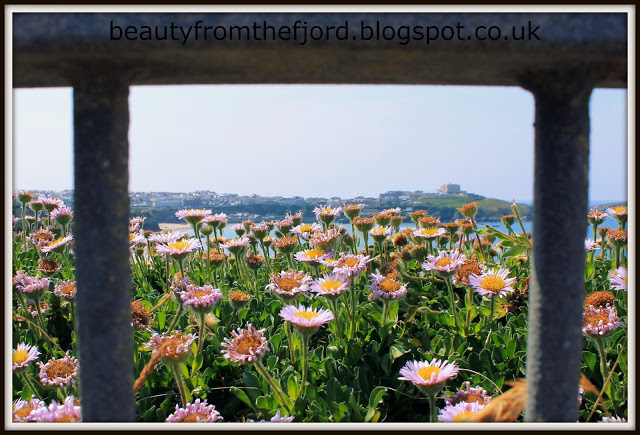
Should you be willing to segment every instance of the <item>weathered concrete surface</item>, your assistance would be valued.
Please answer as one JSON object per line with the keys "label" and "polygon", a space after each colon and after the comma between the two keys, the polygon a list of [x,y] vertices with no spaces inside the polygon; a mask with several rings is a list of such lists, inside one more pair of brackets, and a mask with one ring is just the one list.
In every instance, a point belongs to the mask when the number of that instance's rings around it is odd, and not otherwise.
{"label": "weathered concrete surface", "polygon": [[[14,87],[55,86],[70,86],[74,77],[83,77],[85,61],[109,61],[120,71],[129,74],[133,85],[151,84],[334,83],[499,85],[519,85],[518,78],[523,74],[541,70],[570,68],[583,70],[595,78],[597,87],[626,87],[627,57],[627,23],[625,13],[516,13],[494,14],[483,13],[373,14],[112,14],[19,14],[13,17]],[[241,41],[191,40],[184,45],[179,41],[144,41],[110,40],[111,21],[124,29],[128,26],[168,26],[173,23],[187,27],[195,24],[198,20],[209,26],[251,25],[265,21],[274,26],[292,26],[297,21],[323,26],[330,25],[338,27],[349,21],[348,40],[311,41],[304,46],[295,41]],[[399,26],[464,26],[463,38],[478,26],[499,26],[507,35],[513,26],[528,28],[530,20],[540,40],[460,40],[457,35],[451,40],[413,41],[403,47],[398,41],[363,41],[360,36],[361,20],[367,25]]]}
{"label": "weathered concrete surface", "polygon": [[584,235],[587,229],[589,145],[589,101],[593,82],[580,71],[539,74],[522,78],[523,87],[530,90],[535,98],[534,221],[533,233],[534,237],[531,282],[529,298],[529,328],[527,354],[527,392],[525,418],[531,422],[576,422],[578,415],[577,394],[580,376],[582,337],[581,333],[584,292]]}
{"label": "weathered concrete surface", "polygon": [[81,83],[76,83],[74,89],[74,158],[75,178],[74,203],[77,298],[77,324],[79,371],[83,422],[120,422],[133,421],[135,416],[133,393],[133,339],[131,323],[131,275],[129,259],[128,139],[129,116],[128,109],[128,85],[117,79],[101,77],[100,71],[92,70]]}

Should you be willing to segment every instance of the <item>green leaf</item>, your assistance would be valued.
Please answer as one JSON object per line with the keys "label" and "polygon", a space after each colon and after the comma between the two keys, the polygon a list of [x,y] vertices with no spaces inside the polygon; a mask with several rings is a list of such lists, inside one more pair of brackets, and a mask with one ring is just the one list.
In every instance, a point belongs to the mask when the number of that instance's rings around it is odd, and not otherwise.
{"label": "green leaf", "polygon": [[192,373],[194,373],[196,372],[202,367],[203,363],[203,355],[204,354],[200,353],[193,359],[192,366]]}
{"label": "green leaf", "polygon": [[527,251],[527,247],[523,246],[515,246],[513,247],[508,249],[504,252],[503,256],[506,257],[514,257],[519,255]]}
{"label": "green leaf", "polygon": [[166,319],[166,315],[165,312],[161,311],[158,311],[155,317],[158,327],[159,330],[162,330],[164,328]]}
{"label": "green leaf", "polygon": [[515,354],[516,344],[517,346],[517,342],[514,338],[514,340],[510,340],[507,344],[507,356],[510,358],[514,358]]}
{"label": "green leaf", "polygon": [[326,390],[327,398],[329,402],[337,402],[342,396],[342,392],[341,385],[335,377],[329,380],[326,385]]}
{"label": "green leaf", "polygon": [[166,421],[167,416],[165,410],[161,408],[160,408],[156,410],[156,416],[158,420],[158,421],[162,422]]}
{"label": "green leaf", "polygon": [[242,390],[236,387],[232,387],[231,386],[230,391],[234,394],[243,402],[250,407],[250,408],[255,410],[255,402],[248,397],[244,390]]}
{"label": "green leaf", "polygon": [[586,351],[582,351],[582,356],[585,362],[591,371],[594,371],[597,361],[597,355],[593,353]]}
{"label": "green leaf", "polygon": [[379,386],[373,389],[369,397],[369,402],[367,410],[367,413],[365,417],[365,422],[370,422],[375,417],[378,405],[382,400],[388,388]]}
{"label": "green leaf", "polygon": [[403,355],[409,352],[409,349],[406,349],[403,344],[399,343],[396,343],[390,347],[391,362]]}
{"label": "green leaf", "polygon": [[290,398],[292,402],[295,402],[297,397],[298,397],[299,387],[298,383],[294,375],[292,373],[287,379],[287,390]]}

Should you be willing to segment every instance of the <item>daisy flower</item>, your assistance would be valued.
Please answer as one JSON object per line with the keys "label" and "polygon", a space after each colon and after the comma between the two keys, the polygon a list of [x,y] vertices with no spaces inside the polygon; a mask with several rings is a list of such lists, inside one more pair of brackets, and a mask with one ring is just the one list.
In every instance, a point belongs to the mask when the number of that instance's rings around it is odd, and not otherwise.
{"label": "daisy flower", "polygon": [[37,201],[43,205],[45,210],[46,210],[50,213],[55,209],[56,209],[64,205],[63,201],[57,198],[53,197],[50,198],[42,195],[40,195],[37,200]]}
{"label": "daisy flower", "polygon": [[320,326],[324,325],[334,318],[333,313],[329,310],[322,309],[316,310],[311,307],[307,308],[300,304],[296,307],[292,305],[287,305],[281,310],[279,314],[284,320],[289,321],[295,326],[297,330],[303,334],[307,334],[316,332]]}
{"label": "daisy flower", "polygon": [[31,414],[33,421],[47,423],[58,423],[81,422],[81,407],[75,405],[75,400],[73,396],[69,396],[65,398],[63,405],[58,405],[56,401],[54,401],[47,407],[42,407]]}
{"label": "daisy flower", "polygon": [[290,236],[284,236],[274,242],[274,247],[281,253],[289,254],[294,251],[298,244],[298,239],[294,236],[288,237]]}
{"label": "daisy flower", "polygon": [[315,207],[313,211],[316,216],[317,220],[326,224],[326,225],[330,224],[333,220],[339,216],[341,211],[342,211],[342,207],[332,208],[327,205],[323,207]]}
{"label": "daisy flower", "polygon": [[628,421],[624,418],[616,416],[612,417],[605,417],[607,416],[603,417],[601,421],[597,422],[600,423],[625,423]]}
{"label": "daisy flower", "polygon": [[287,234],[291,230],[294,225],[291,216],[287,216],[286,218],[282,220],[277,222],[276,225],[280,231],[284,234]]}
{"label": "daisy flower", "polygon": [[509,269],[502,269],[496,270],[491,270],[480,275],[473,274],[468,277],[470,285],[474,287],[474,291],[488,298],[495,296],[502,297],[514,291],[512,285],[516,282],[516,278],[507,278],[510,272]]}
{"label": "daisy flower", "polygon": [[27,368],[30,362],[36,360],[39,355],[41,354],[38,350],[36,346],[32,346],[24,343],[19,343],[16,349],[13,349],[12,354],[12,371],[20,371]]}
{"label": "daisy flower", "polygon": [[463,385],[463,389],[459,390],[454,396],[449,397],[445,397],[445,402],[447,406],[453,406],[458,404],[462,402],[471,403],[475,402],[483,406],[489,403],[491,399],[491,397],[487,395],[487,391],[480,386],[472,387],[470,386],[470,382],[466,381]]}
{"label": "daisy flower", "polygon": [[194,225],[201,223],[204,219],[212,214],[212,211],[207,209],[181,209],[174,214],[178,219],[182,219]]}
{"label": "daisy flower", "polygon": [[418,229],[413,232],[414,237],[426,239],[433,239],[441,236],[446,234],[446,229],[439,227],[434,228],[422,228]]}
{"label": "daisy flower", "polygon": [[606,213],[612,217],[619,219],[617,218],[623,216],[625,217],[625,219],[628,214],[628,208],[625,206],[618,206],[614,207],[611,207],[606,209]]}
{"label": "daisy flower", "polygon": [[287,416],[286,414],[283,416],[280,415],[280,410],[278,410],[274,416],[268,421],[264,420],[259,421],[259,423],[289,423],[293,421],[294,420],[294,416]]}
{"label": "daisy flower", "polygon": [[264,239],[269,233],[270,229],[267,223],[263,221],[262,223],[256,224],[251,227],[251,231],[256,238],[260,240]]}
{"label": "daisy flower", "polygon": [[333,252],[326,252],[320,249],[309,249],[295,253],[294,257],[297,261],[301,262],[308,263],[313,266],[321,265],[323,261],[332,256]]}
{"label": "daisy flower", "polygon": [[386,209],[381,212],[382,213],[390,214],[395,215],[400,213],[401,212],[401,208],[399,207],[395,207],[397,208]]}
{"label": "daisy flower", "polygon": [[363,234],[368,233],[373,227],[375,223],[375,218],[357,217],[352,220],[352,222],[357,229]]}
{"label": "daisy flower", "polygon": [[196,312],[209,311],[222,297],[221,291],[210,285],[206,285],[201,287],[192,285],[188,285],[186,291],[181,292],[180,295],[184,306],[190,308]]}
{"label": "daisy flower", "polygon": [[61,281],[55,285],[54,290],[54,294],[59,297],[68,300],[74,300],[76,293],[76,285],[75,281],[68,280],[70,281]]}
{"label": "daisy flower", "polygon": [[51,218],[64,227],[72,220],[73,216],[73,212],[68,206],[62,206],[52,211]]}
{"label": "daisy flower", "polygon": [[608,214],[596,209],[591,209],[589,213],[588,214],[588,219],[590,224],[593,225],[598,225],[604,221],[609,216]]}
{"label": "daisy flower", "polygon": [[267,342],[263,335],[265,329],[256,330],[250,322],[245,330],[239,328],[235,331],[232,331],[233,338],[225,338],[221,346],[225,348],[222,352],[225,359],[231,360],[232,362],[244,364],[251,363],[256,361],[263,356],[265,352],[270,350]]}
{"label": "daisy flower", "polygon": [[34,199],[34,194],[31,193],[27,191],[17,190],[19,191],[14,192],[14,193],[13,197],[23,204],[26,204],[30,202]]}
{"label": "daisy flower", "polygon": [[428,271],[432,270],[436,272],[440,275],[446,277],[450,276],[456,273],[461,266],[467,261],[466,256],[456,249],[451,252],[443,251],[439,251],[438,256],[428,255],[427,260],[422,265],[423,268]]}
{"label": "daisy flower", "polygon": [[130,233],[129,236],[129,242],[130,246],[136,245],[138,244],[142,244],[146,243],[146,239],[143,234],[139,233]]}
{"label": "daisy flower", "polygon": [[344,274],[349,277],[353,276],[355,279],[367,266],[367,264],[373,260],[369,257],[361,254],[357,255],[340,253],[340,258],[333,264],[332,264],[334,272]]}
{"label": "daisy flower", "polygon": [[620,320],[614,307],[608,306],[601,308],[595,308],[591,306],[585,310],[583,321],[582,333],[588,337],[595,336],[606,337],[610,335],[619,327],[623,327],[625,326]]}
{"label": "daisy flower", "polygon": [[145,309],[140,300],[136,300],[131,302],[132,320],[132,326],[138,329],[148,329],[151,325],[151,313]]}
{"label": "daisy flower", "polygon": [[27,310],[34,319],[40,311],[40,314],[44,314],[50,310],[50,304],[45,300],[41,300],[37,310],[36,307],[37,305],[35,300],[29,299],[27,301]]}
{"label": "daisy flower", "polygon": [[309,291],[309,285],[312,279],[312,278],[305,273],[300,271],[281,271],[279,275],[273,274],[271,276],[271,282],[264,288],[267,290],[286,299],[294,298],[301,294]]}
{"label": "daisy flower", "polygon": [[391,279],[379,273],[380,272],[376,268],[376,272],[370,275],[372,280],[370,287],[370,291],[372,292],[372,300],[375,300],[379,298],[388,299],[399,299],[407,293],[407,288],[401,283],[393,279]]}
{"label": "daisy flower", "polygon": [[38,266],[37,270],[41,272],[46,276],[50,276],[54,274],[60,270],[61,266],[55,259],[46,257],[38,259]]}
{"label": "daisy flower", "polygon": [[134,233],[142,229],[143,224],[146,217],[142,217],[138,216],[139,217],[134,217],[129,219],[129,231],[130,233]]}
{"label": "daisy flower", "polygon": [[193,238],[189,238],[191,239],[176,241],[167,245],[163,244],[158,244],[156,248],[157,252],[163,254],[167,255],[175,259],[180,260],[184,259],[192,252],[202,247],[198,239]]}
{"label": "daisy flower", "polygon": [[71,356],[67,352],[63,358],[59,359],[51,359],[45,364],[38,362],[39,368],[40,366],[39,376],[41,383],[46,386],[55,386],[64,387],[68,385],[75,385],[75,380],[78,374],[78,363],[77,359]]}
{"label": "daisy flower", "polygon": [[167,417],[166,421],[174,423],[182,422],[183,423],[210,423],[222,420],[224,419],[216,409],[214,405],[209,405],[205,399],[201,400],[198,398],[192,403],[187,404],[185,408],[181,408],[176,404],[176,411]]}
{"label": "daisy flower", "polygon": [[470,403],[464,402],[457,403],[456,405],[450,405],[441,410],[438,416],[438,420],[444,422],[464,422],[467,417],[477,413],[484,408],[484,405],[474,401]]}
{"label": "daisy flower", "polygon": [[339,273],[334,273],[330,274],[324,274],[323,277],[313,281],[311,285],[311,291],[316,293],[319,296],[324,296],[330,298],[334,298],[340,295],[346,291],[349,285],[347,277]]}
{"label": "daisy flower", "polygon": [[62,253],[67,245],[73,240],[73,236],[69,235],[64,237],[59,238],[49,243],[45,246],[40,249],[44,253],[54,252],[58,253]]}
{"label": "daisy flower", "polygon": [[236,310],[244,306],[251,298],[251,296],[241,291],[232,291],[228,293],[229,302],[232,306]]}
{"label": "daisy flower", "polygon": [[408,361],[403,368],[399,369],[402,376],[397,379],[401,380],[410,381],[416,386],[423,389],[428,394],[435,394],[441,389],[446,381],[456,376],[459,371],[455,363],[448,363],[447,359],[445,361],[433,359],[431,362],[425,361]]}
{"label": "daisy flower", "polygon": [[191,345],[198,336],[194,334],[185,334],[178,332],[168,336],[167,333],[159,334],[154,332],[150,339],[150,341],[144,345],[147,348],[160,353],[161,360],[167,365],[173,366],[188,359],[191,352]]}
{"label": "daisy flower", "polygon": [[387,226],[388,227],[376,227],[370,230],[369,233],[376,242],[381,242],[387,237],[392,234],[393,229],[392,228]]}
{"label": "daisy flower", "polygon": [[311,235],[322,230],[321,224],[315,223],[311,224],[303,224],[296,226],[291,229],[291,233],[299,235],[303,240],[308,241]]}
{"label": "daisy flower", "polygon": [[468,277],[473,274],[482,275],[486,271],[486,267],[484,263],[481,263],[476,260],[467,260],[459,267],[453,280],[454,284],[458,284],[469,285]]}
{"label": "daisy flower", "polygon": [[615,300],[615,296],[611,292],[607,291],[597,291],[590,293],[586,296],[583,304],[585,308],[592,306],[595,308],[603,308],[608,305],[612,305]]}
{"label": "daisy flower", "polygon": [[343,207],[344,214],[351,220],[359,216],[364,205],[362,204],[350,204],[352,205],[347,205]]}
{"label": "daisy flower", "polygon": [[31,400],[28,402],[24,400],[20,399],[15,400],[12,405],[12,422],[17,423],[28,422],[32,422],[34,417],[34,412],[44,407],[45,407],[45,403],[42,401],[32,396]]}
{"label": "daisy flower", "polygon": [[249,238],[245,237],[240,237],[238,238],[230,239],[225,241],[225,243],[220,244],[220,246],[227,249],[228,251],[237,256],[245,250],[249,243]]}
{"label": "daisy flower", "polygon": [[418,221],[419,226],[420,228],[431,229],[437,229],[437,227],[441,225],[441,223],[440,218],[436,218],[428,216],[424,216],[426,217],[421,217]]}
{"label": "daisy flower", "polygon": [[317,232],[310,236],[309,241],[310,245],[316,248],[321,249],[325,251],[333,251],[338,241],[340,236],[340,232],[336,229],[330,229],[325,232]]}
{"label": "daisy flower", "polygon": [[600,248],[596,241],[592,239],[585,239],[585,251],[587,252],[594,251]]}
{"label": "daisy flower", "polygon": [[37,249],[41,251],[43,247],[47,246],[51,242],[55,239],[54,235],[51,231],[41,228],[31,234],[30,239],[32,244],[36,246]]}
{"label": "daisy flower", "polygon": [[626,267],[621,267],[610,271],[608,277],[611,284],[611,288],[615,290],[619,290],[628,291],[628,271]]}
{"label": "daisy flower", "polygon": [[14,287],[19,291],[33,299],[39,299],[49,287],[51,281],[47,278],[31,277],[25,274],[24,271],[18,271],[13,280]]}
{"label": "daisy flower", "polygon": [[177,241],[183,236],[179,232],[168,231],[170,232],[155,233],[149,236],[149,241],[160,244],[164,244],[168,245]]}
{"label": "daisy flower", "polygon": [[221,229],[226,225],[228,221],[228,216],[224,213],[218,213],[211,216],[208,216],[202,221],[208,224],[217,229]]}

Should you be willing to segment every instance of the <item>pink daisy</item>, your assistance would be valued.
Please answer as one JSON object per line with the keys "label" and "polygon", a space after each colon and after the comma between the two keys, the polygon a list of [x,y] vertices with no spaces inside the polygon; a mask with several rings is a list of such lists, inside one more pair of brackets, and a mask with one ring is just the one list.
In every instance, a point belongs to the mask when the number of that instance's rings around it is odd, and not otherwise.
{"label": "pink daisy", "polygon": [[268,421],[264,420],[259,421],[259,423],[289,423],[293,421],[294,420],[294,416],[287,416],[286,414],[283,416],[280,415],[280,410],[278,410],[274,416]]}
{"label": "pink daisy", "polygon": [[55,220],[58,223],[63,226],[65,226],[72,220],[73,216],[73,212],[68,206],[62,206],[52,211],[51,215],[51,219]]}
{"label": "pink daisy", "polygon": [[67,244],[69,244],[73,239],[73,235],[69,235],[64,237],[59,238],[49,243],[45,246],[40,249],[44,253],[54,252],[59,253],[63,252]]}
{"label": "pink daisy", "polygon": [[483,405],[475,401],[470,403],[466,402],[461,402],[454,405],[449,405],[440,411],[438,416],[438,420],[444,422],[464,422],[467,417],[477,413],[485,407]]}
{"label": "pink daisy", "polygon": [[316,248],[295,252],[294,257],[298,262],[308,263],[312,265],[318,265],[324,263],[322,262],[334,254],[331,252],[327,252],[321,249],[314,249]]}
{"label": "pink daisy", "polygon": [[441,236],[447,233],[444,228],[420,228],[413,232],[414,237],[426,239],[433,239]]}
{"label": "pink daisy", "polygon": [[214,405],[209,405],[205,399],[201,400],[198,398],[192,403],[187,404],[186,408],[181,408],[176,404],[176,411],[167,417],[166,421],[174,423],[210,423],[222,420],[224,419],[216,409]]}
{"label": "pink daisy", "polygon": [[326,251],[333,251],[338,241],[341,234],[337,229],[330,229],[325,232],[317,232],[312,234],[309,239],[309,244],[314,247]]}
{"label": "pink daisy", "polygon": [[447,406],[452,406],[462,402],[473,403],[471,402],[476,402],[481,405],[485,405],[489,403],[491,399],[491,397],[487,395],[487,391],[480,386],[472,387],[470,386],[470,382],[466,381],[463,386],[463,389],[459,390],[454,396],[450,397],[445,397],[445,402]]}
{"label": "pink daisy", "polygon": [[222,298],[222,292],[210,285],[206,285],[201,287],[192,285],[187,285],[186,291],[181,292],[180,295],[184,306],[192,309],[197,312],[208,311]]}
{"label": "pink daisy", "polygon": [[397,379],[401,380],[410,381],[415,385],[424,389],[429,394],[434,394],[439,391],[447,380],[451,379],[457,375],[458,369],[454,362],[449,364],[447,360],[443,361],[434,359],[430,362],[426,361],[408,361],[403,368],[399,369],[402,376]]}
{"label": "pink daisy", "polygon": [[281,310],[279,314],[284,320],[289,321],[300,331],[304,333],[309,332],[315,332],[321,326],[334,319],[333,313],[329,310],[322,309],[316,310],[310,307],[308,308],[301,305],[297,307],[291,305],[287,305]]}
{"label": "pink daisy", "polygon": [[315,222],[311,224],[304,224],[298,225],[292,228],[291,233],[299,235],[304,241],[309,240],[311,235],[322,230],[322,226]]}
{"label": "pink daisy", "polygon": [[264,329],[256,330],[250,322],[245,330],[239,328],[232,332],[233,339],[225,338],[221,346],[225,348],[222,352],[225,359],[232,360],[230,361],[243,364],[251,363],[256,361],[263,356],[265,352],[270,350],[267,342],[263,335]]}
{"label": "pink daisy", "polygon": [[61,281],[55,285],[54,290],[54,294],[59,297],[68,300],[74,300],[76,293],[76,285],[75,281],[67,280],[69,281]]}
{"label": "pink daisy", "polygon": [[69,385],[75,385],[75,380],[78,374],[78,363],[77,359],[71,356],[67,353],[62,359],[51,359],[45,364],[38,362],[39,368],[40,366],[39,376],[41,383],[46,386],[58,386],[63,387]]}
{"label": "pink daisy", "polygon": [[32,346],[24,343],[19,343],[16,349],[13,349],[12,354],[12,370],[14,371],[26,369],[29,365],[30,362],[36,360],[39,355],[41,354],[38,350],[36,346]]}
{"label": "pink daisy", "polygon": [[468,279],[470,284],[474,289],[474,291],[488,298],[495,296],[502,297],[514,291],[512,285],[516,282],[516,278],[507,278],[510,272],[509,269],[501,269],[497,270],[491,270],[482,274],[481,276],[474,274],[469,275]]}
{"label": "pink daisy", "polygon": [[585,251],[587,252],[594,251],[600,248],[596,241],[592,239],[586,239],[585,242]]}
{"label": "pink daisy", "polygon": [[455,274],[460,267],[466,263],[466,256],[456,249],[452,252],[440,251],[437,257],[432,255],[428,256],[426,261],[421,266],[426,270],[432,270],[445,277]]}
{"label": "pink daisy", "polygon": [[17,423],[30,422],[34,422],[34,412],[40,409],[45,407],[45,403],[42,401],[32,396],[31,400],[28,402],[24,400],[20,399],[15,400],[12,405],[12,422]]}
{"label": "pink daisy", "polygon": [[611,288],[615,290],[619,290],[628,291],[628,271],[626,267],[621,267],[610,271],[608,277],[611,284]]}
{"label": "pink daisy", "polygon": [[[242,253],[247,247],[250,241],[248,237],[241,237],[239,238],[231,239],[224,241],[226,242],[219,245],[224,248],[226,248],[230,252],[235,255]],[[242,224],[237,224],[240,225]]]}
{"label": "pink daisy", "polygon": [[311,291],[315,292],[319,296],[324,296],[330,298],[334,298],[342,294],[348,289],[349,283],[347,277],[339,273],[334,273],[330,274],[324,274],[323,277],[313,281],[311,285]]}
{"label": "pink daisy", "polygon": [[54,401],[47,407],[42,407],[32,413],[33,421],[47,423],[58,423],[81,422],[81,407],[75,405],[75,400],[73,396],[69,396],[65,398],[63,405],[58,405],[56,401]]}
{"label": "pink daisy", "polygon": [[177,241],[182,237],[182,234],[172,231],[168,231],[170,232],[155,233],[149,236],[149,241],[160,244],[164,244],[168,245]]}
{"label": "pink daisy", "polygon": [[185,220],[193,225],[195,225],[202,222],[206,217],[211,215],[213,211],[206,209],[181,209],[174,214],[179,219]]}
{"label": "pink daisy", "polygon": [[582,333],[588,337],[593,336],[599,336],[606,337],[610,335],[619,327],[623,327],[626,326],[622,323],[617,315],[615,308],[608,305],[603,308],[595,308],[591,306],[585,310],[583,321],[583,326]]}
{"label": "pink daisy", "polygon": [[372,294],[371,299],[375,300],[379,298],[388,299],[399,299],[407,293],[407,288],[401,283],[393,279],[391,279],[379,273],[379,269],[374,273],[370,274],[371,280],[370,291]]}
{"label": "pink daisy", "polygon": [[192,252],[197,249],[201,248],[200,241],[194,238],[189,239],[177,241],[166,245],[162,244],[158,244],[156,248],[157,252],[163,254],[167,255],[175,259],[181,260],[185,258]]}
{"label": "pink daisy", "polygon": [[310,290],[309,285],[312,280],[312,278],[305,273],[300,271],[281,271],[278,276],[275,274],[271,275],[271,282],[264,288],[267,290],[279,296],[286,298],[293,298]]}
{"label": "pink daisy", "polygon": [[160,353],[160,357],[163,362],[168,365],[174,366],[187,360],[191,352],[191,346],[198,336],[194,334],[185,334],[178,332],[168,336],[167,333],[159,334],[154,332],[149,342],[144,345],[147,348]]}
{"label": "pink daisy", "polygon": [[360,254],[357,255],[340,253],[340,258],[338,258],[336,262],[332,264],[334,272],[343,274],[350,277],[356,277],[367,267],[367,263],[372,261],[371,257]]}

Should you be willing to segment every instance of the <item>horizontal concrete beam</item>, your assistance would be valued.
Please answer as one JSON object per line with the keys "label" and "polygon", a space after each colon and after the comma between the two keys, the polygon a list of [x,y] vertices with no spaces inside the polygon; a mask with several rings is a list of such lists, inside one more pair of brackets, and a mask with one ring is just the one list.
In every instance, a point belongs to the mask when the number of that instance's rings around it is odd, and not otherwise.
{"label": "horizontal concrete beam", "polygon": [[[176,14],[18,13],[13,15],[13,59],[14,87],[71,86],[87,74],[87,65],[103,65],[106,72],[123,76],[132,85],[197,84],[309,83],[497,85],[519,86],[518,78],[526,74],[557,70],[579,70],[591,79],[597,87],[627,87],[627,15],[622,13],[516,13],[494,14],[483,13],[367,14],[238,14]],[[257,26],[257,38],[263,39],[262,27],[265,21],[277,30],[282,26],[293,27],[296,21],[307,22],[307,40],[311,26],[344,26],[348,21],[348,33],[332,34],[329,40],[302,42],[302,34],[298,33],[298,40],[257,40],[251,32],[249,40],[215,40],[212,28],[204,41],[204,26],[228,28],[232,26]],[[363,24],[375,31],[377,22],[381,31],[388,25],[396,34],[394,40],[362,40],[371,34],[361,31]],[[153,31],[167,27],[169,40],[151,41],[139,40],[145,25]],[[200,20],[202,26],[199,30],[199,40],[195,41],[195,26],[185,44],[179,25],[186,31]],[[487,37],[491,26],[501,29],[499,40],[478,40],[475,36]],[[427,26],[438,26],[439,38],[426,43]],[[125,33],[128,26],[136,26],[138,41],[127,40]],[[525,40],[513,40],[514,30],[517,37],[524,31]],[[405,45],[405,32],[415,38]],[[171,40],[171,23],[177,40]],[[391,30],[387,28],[385,36],[391,37]],[[435,28],[431,28],[430,35],[435,36]]]}

